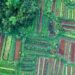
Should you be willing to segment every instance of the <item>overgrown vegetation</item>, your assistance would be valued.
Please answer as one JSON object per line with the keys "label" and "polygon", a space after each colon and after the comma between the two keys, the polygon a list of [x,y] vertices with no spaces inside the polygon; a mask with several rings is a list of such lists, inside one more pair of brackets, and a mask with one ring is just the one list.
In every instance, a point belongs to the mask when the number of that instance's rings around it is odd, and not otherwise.
{"label": "overgrown vegetation", "polygon": [[20,33],[25,34],[24,28],[25,29],[31,25],[32,25],[33,22],[35,18],[36,14],[36,12],[40,11],[39,10],[37,2],[37,0],[0,0],[0,33],[9,33],[13,34],[14,33],[19,35],[22,34]]}

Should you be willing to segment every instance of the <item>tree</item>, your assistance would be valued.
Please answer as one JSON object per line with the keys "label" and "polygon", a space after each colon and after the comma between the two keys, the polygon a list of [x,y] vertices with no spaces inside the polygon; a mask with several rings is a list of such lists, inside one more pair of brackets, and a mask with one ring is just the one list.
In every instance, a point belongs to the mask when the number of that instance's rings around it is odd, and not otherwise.
{"label": "tree", "polygon": [[36,1],[38,0],[0,0],[0,10],[1,8],[0,13],[0,22],[1,20],[0,29],[2,33],[8,32],[7,33],[13,34],[13,33],[17,35],[24,34],[25,34],[25,31],[24,31],[20,29],[25,29],[29,27],[31,25],[32,25],[33,20],[34,21],[36,14],[35,14],[38,10],[38,6]]}

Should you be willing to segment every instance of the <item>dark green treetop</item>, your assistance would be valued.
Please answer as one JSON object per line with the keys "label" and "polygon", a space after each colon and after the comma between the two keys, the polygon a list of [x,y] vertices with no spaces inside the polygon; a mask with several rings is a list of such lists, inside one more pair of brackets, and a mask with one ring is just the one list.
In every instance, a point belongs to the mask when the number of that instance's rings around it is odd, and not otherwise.
{"label": "dark green treetop", "polygon": [[33,20],[34,21],[36,14],[37,11],[38,13],[38,7],[37,0],[0,0],[0,32],[3,33],[8,33],[13,34],[14,33],[18,35],[26,34],[25,33],[25,29],[31,25],[32,25]]}

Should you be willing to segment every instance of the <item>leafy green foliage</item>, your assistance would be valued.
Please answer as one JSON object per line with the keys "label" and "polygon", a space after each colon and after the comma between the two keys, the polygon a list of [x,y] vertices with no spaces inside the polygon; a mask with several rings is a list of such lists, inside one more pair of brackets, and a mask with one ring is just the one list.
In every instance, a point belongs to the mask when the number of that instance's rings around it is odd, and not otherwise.
{"label": "leafy green foliage", "polygon": [[2,33],[6,33],[5,32],[9,33],[22,34],[20,33],[25,34],[25,30],[24,31],[20,29],[25,29],[30,26],[30,24],[31,26],[35,18],[36,14],[37,11],[38,13],[38,7],[37,0],[0,0],[0,29]]}

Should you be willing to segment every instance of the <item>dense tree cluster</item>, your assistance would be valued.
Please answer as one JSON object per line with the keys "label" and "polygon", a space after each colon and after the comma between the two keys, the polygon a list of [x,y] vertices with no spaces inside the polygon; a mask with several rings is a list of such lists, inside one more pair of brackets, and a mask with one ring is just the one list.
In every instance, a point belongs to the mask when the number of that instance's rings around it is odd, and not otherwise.
{"label": "dense tree cluster", "polygon": [[23,33],[24,32],[23,29],[29,27],[27,26],[32,25],[33,20],[35,19],[36,13],[37,11],[38,13],[38,7],[37,0],[0,0],[0,32],[3,33],[7,32],[8,33],[13,33],[17,34],[15,33],[20,34],[22,32]]}

